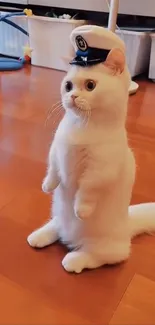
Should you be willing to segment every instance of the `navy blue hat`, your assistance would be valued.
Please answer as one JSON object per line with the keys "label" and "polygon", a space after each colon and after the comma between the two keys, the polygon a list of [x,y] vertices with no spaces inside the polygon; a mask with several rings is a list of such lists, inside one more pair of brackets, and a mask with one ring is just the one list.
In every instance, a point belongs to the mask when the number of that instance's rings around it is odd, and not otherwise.
{"label": "navy blue hat", "polygon": [[75,28],[72,32],[70,38],[75,50],[76,54],[75,58],[70,62],[71,65],[75,65],[84,67],[93,65],[98,64],[105,61],[111,49],[115,48],[119,48],[123,50],[124,52],[125,48],[123,41],[115,34],[107,29],[104,28],[99,26],[89,25],[85,25]]}

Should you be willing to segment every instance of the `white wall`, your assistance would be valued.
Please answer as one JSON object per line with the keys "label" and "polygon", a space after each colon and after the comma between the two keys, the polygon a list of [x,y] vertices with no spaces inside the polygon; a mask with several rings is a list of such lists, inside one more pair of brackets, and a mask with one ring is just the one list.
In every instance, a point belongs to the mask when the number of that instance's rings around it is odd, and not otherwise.
{"label": "white wall", "polygon": [[[68,8],[77,9],[92,10],[99,11],[105,11],[105,12],[109,11],[106,2],[106,0],[28,0],[29,4],[43,5]],[[133,14],[151,16],[155,16],[155,0],[120,0],[120,7],[119,12],[122,13],[129,14]],[[14,0],[12,1],[15,2]]]}
{"label": "white wall", "polygon": [[2,0],[3,3],[8,3],[21,4],[28,4],[28,0]]}
{"label": "white wall", "polygon": [[106,1],[104,0],[29,0],[29,3],[45,5],[59,7],[70,8],[75,9],[94,10],[99,11],[103,11],[107,10],[107,8]]}

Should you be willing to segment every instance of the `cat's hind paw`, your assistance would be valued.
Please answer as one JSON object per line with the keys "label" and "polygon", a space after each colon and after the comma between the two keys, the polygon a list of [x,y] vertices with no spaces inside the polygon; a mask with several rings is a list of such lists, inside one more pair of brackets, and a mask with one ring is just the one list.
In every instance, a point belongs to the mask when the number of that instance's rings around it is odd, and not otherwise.
{"label": "cat's hind paw", "polygon": [[84,265],[80,257],[79,253],[75,252],[71,252],[67,254],[64,258],[62,262],[62,264],[64,268],[67,272],[70,272],[81,273],[84,267]]}
{"label": "cat's hind paw", "polygon": [[67,272],[70,272],[81,273],[83,269],[91,269],[96,268],[102,264],[98,262],[100,261],[96,261],[89,253],[82,251],[75,251],[67,254],[64,258],[62,262],[62,264],[64,268]]}

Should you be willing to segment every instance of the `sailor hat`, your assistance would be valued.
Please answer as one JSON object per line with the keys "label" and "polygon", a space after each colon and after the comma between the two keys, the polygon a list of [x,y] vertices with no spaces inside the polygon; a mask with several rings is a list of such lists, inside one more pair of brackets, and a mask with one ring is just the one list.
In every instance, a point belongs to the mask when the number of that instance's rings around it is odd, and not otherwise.
{"label": "sailor hat", "polygon": [[83,66],[82,67],[95,65],[105,61],[110,51],[115,48],[118,48],[124,52],[125,52],[125,47],[124,43],[116,34],[109,30],[99,26],[91,25],[86,25],[75,28],[72,32],[70,38],[72,44],[75,50],[76,54],[75,58],[69,63],[73,65]]}

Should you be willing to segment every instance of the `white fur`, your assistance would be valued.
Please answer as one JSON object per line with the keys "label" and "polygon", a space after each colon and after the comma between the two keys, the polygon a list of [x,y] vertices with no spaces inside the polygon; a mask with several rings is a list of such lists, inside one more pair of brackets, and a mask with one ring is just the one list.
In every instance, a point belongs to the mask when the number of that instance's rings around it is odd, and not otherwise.
{"label": "white fur", "polygon": [[[41,247],[51,244],[59,238],[63,242],[73,250],[65,256],[62,262],[63,267],[69,272],[80,272],[86,268],[96,268],[102,265],[118,263],[127,259],[130,254],[131,238],[137,234],[147,231],[155,230],[155,204],[130,207],[128,212],[135,175],[135,163],[133,155],[128,146],[125,124],[128,98],[128,88],[130,80],[127,68],[120,74],[114,74],[108,68],[101,64],[91,68],[82,68],[72,67],[63,81],[61,90],[63,105],[66,111],[65,115],[58,128],[50,151],[48,172],[43,184],[43,191],[48,192],[54,190],[54,196],[52,208],[52,218],[49,223],[33,233],[28,238],[29,244],[34,247]],[[96,80],[96,87],[91,93],[84,88],[86,79]],[[71,80],[75,86],[71,92],[66,93],[65,84],[67,80]],[[72,99],[73,94],[78,97]]]}

